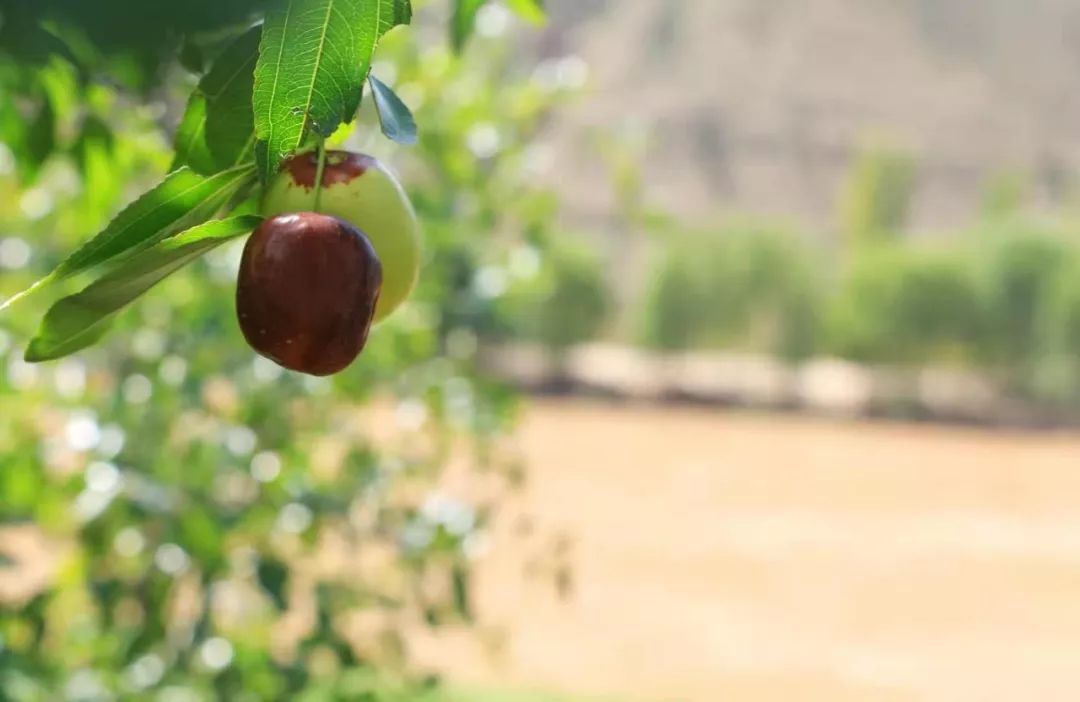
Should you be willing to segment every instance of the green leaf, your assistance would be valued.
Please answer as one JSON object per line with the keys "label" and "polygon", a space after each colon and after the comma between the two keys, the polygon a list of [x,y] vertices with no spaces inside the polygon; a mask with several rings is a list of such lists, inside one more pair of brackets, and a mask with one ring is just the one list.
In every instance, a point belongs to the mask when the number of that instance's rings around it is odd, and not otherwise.
{"label": "green leaf", "polygon": [[487,0],[456,0],[450,26],[452,47],[459,53],[464,47],[472,33],[475,25],[476,16],[480,9],[486,4]]}
{"label": "green leaf", "polygon": [[206,140],[218,169],[222,169],[237,165],[245,160],[254,143],[254,116],[253,105],[254,71],[257,62],[262,28],[257,26],[248,30],[229,46],[215,62],[211,70],[201,82],[199,90],[206,96]]}
{"label": "green leaf", "polygon": [[253,84],[262,27],[257,26],[251,28],[231,43],[214,62],[212,68],[202,79],[189,100],[185,114],[176,134],[176,158],[174,168],[186,164],[199,173],[210,174],[235,166],[246,160],[254,143]]}
{"label": "green leaf", "polygon": [[204,177],[184,167],[168,175],[165,180],[126,208],[100,233],[69,256],[50,274],[29,288],[0,305],[0,311],[43,286],[99,266],[117,257],[149,246],[178,232],[203,222],[212,217],[240,190],[252,180],[253,167],[249,165],[228,170],[210,177]]}
{"label": "green leaf", "polygon": [[206,137],[206,97],[196,90],[190,97],[181,122],[176,131],[174,142],[175,156],[171,170],[175,170],[186,165],[198,173],[207,174],[215,172],[214,161],[209,149]]}
{"label": "green leaf", "polygon": [[414,145],[417,141],[417,126],[413,115],[408,107],[392,89],[371,75],[369,79],[383,134],[388,138],[403,145]]}
{"label": "green leaf", "polygon": [[115,169],[115,137],[109,125],[96,115],[90,114],[85,117],[78,137],[72,146],[71,153],[80,171],[84,185],[82,195],[83,212],[90,221],[100,221],[106,219],[120,196],[123,183]]}
{"label": "green leaf", "polygon": [[546,13],[543,0],[504,0],[509,8],[520,17],[535,25],[541,25],[545,23],[546,19]]}
{"label": "green leaf", "polygon": [[278,610],[283,611],[288,607],[286,590],[289,578],[289,571],[287,566],[284,562],[264,555],[259,561],[256,572],[259,583],[269,596]]}
{"label": "green leaf", "polygon": [[255,75],[254,102],[256,133],[259,144],[256,150],[261,175],[265,181],[276,172],[281,162],[301,146],[309,129],[324,137],[329,136],[342,124],[352,120],[359,106],[364,82],[369,72],[372,53],[379,39],[392,28],[412,21],[410,0],[286,0],[267,13]]}
{"label": "green leaf", "polygon": [[67,277],[99,265],[131,250],[147,246],[212,217],[216,212],[253,175],[251,166],[241,166],[206,178],[183,168],[169,175],[165,180],[122,211],[102,232],[73,253],[56,269],[57,278]]}
{"label": "green leaf", "polygon": [[202,505],[187,505],[178,520],[180,542],[189,553],[198,561],[203,572],[212,575],[222,564],[223,534],[211,511]]}
{"label": "green leaf", "polygon": [[[474,30],[477,16],[482,7],[487,4],[490,0],[455,0],[454,9],[450,24],[451,42],[455,51],[459,53],[463,50]],[[543,0],[503,0],[508,8],[520,17],[535,25],[542,25],[546,20],[546,14]]]}
{"label": "green leaf", "polygon": [[39,362],[57,359],[83,349],[97,342],[107,333],[117,313],[162,280],[197,258],[224,242],[253,230],[262,221],[260,217],[249,215],[204,223],[131,257],[79,293],[65,298],[53,305],[45,316],[25,355],[27,362]]}
{"label": "green leaf", "polygon": [[46,160],[52,153],[56,145],[56,114],[53,103],[49,95],[43,92],[41,107],[36,116],[30,124],[27,134],[27,147],[29,157],[32,163],[38,166]]}

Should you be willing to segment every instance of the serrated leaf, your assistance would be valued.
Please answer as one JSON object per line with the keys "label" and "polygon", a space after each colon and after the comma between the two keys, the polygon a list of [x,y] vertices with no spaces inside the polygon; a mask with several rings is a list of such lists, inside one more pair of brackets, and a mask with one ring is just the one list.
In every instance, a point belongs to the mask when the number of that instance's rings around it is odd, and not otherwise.
{"label": "serrated leaf", "polygon": [[486,4],[487,0],[455,0],[454,9],[450,25],[451,43],[455,51],[460,52],[464,47],[472,33],[475,26],[476,17],[480,9]]}
{"label": "serrated leaf", "polygon": [[352,120],[359,106],[364,82],[370,69],[371,56],[379,39],[392,28],[411,22],[411,6],[409,0],[286,0],[267,13],[255,76],[254,103],[258,158],[261,175],[265,181],[276,172],[281,162],[301,146],[309,129],[324,137],[333,133],[341,124]]}
{"label": "serrated leaf", "polygon": [[369,79],[382,131],[387,138],[404,145],[412,145],[416,143],[418,138],[416,121],[409,108],[392,89],[370,74]]}
{"label": "serrated leaf", "polygon": [[210,70],[202,79],[190,98],[175,139],[176,157],[173,167],[187,165],[199,173],[210,174],[235,166],[249,158],[254,141],[254,117],[252,104],[254,70],[258,56],[261,26],[251,28],[231,43],[214,62]]}
{"label": "serrated leaf", "polygon": [[253,167],[249,165],[228,170],[213,176],[204,177],[185,167],[170,173],[165,180],[126,208],[100,233],[69,256],[50,274],[27,289],[0,305],[2,310],[34,291],[48,284],[97,267],[118,257],[147,247],[178,232],[201,223],[212,217],[242,188],[252,180]]}
{"label": "serrated leaf", "polygon": [[543,0],[504,0],[508,8],[520,17],[535,25],[542,25],[546,20],[546,13]]}
{"label": "serrated leaf", "polygon": [[261,223],[261,217],[249,215],[207,222],[134,255],[79,293],[65,298],[53,305],[45,316],[25,355],[27,362],[39,362],[57,359],[83,349],[99,341],[108,331],[117,313],[162,280],[212,249],[231,239],[249,232]]}

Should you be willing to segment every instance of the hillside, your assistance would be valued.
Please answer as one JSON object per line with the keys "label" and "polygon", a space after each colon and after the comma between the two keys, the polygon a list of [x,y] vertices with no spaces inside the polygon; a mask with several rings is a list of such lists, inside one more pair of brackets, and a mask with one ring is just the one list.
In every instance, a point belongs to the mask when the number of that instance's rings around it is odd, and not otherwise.
{"label": "hillside", "polygon": [[882,140],[903,146],[919,157],[921,165],[914,226],[930,229],[966,222],[977,207],[987,178],[1006,171],[1026,175],[1034,204],[1043,205],[1065,198],[1080,155],[1080,6],[1067,0],[997,0],[975,3],[957,0],[549,0],[553,22],[541,49],[551,55],[579,53],[592,69],[588,96],[552,128],[551,141],[559,162],[575,163],[558,177],[576,221],[596,221],[612,208],[603,165],[594,157],[596,133],[631,130],[648,135],[645,149],[649,199],[695,217],[730,209],[791,216],[824,226],[831,221],[839,186],[853,155],[866,143]]}

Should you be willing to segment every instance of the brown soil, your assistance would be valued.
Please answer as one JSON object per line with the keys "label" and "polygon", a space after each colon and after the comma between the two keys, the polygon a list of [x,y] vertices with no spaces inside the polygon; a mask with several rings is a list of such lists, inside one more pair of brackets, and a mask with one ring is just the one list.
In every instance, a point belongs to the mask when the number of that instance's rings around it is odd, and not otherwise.
{"label": "brown soil", "polygon": [[421,643],[420,650],[461,682],[535,688],[663,702],[909,700],[1080,700],[1080,437],[1010,434],[893,425],[843,424],[811,419],[738,415],[718,411],[623,408],[577,402],[537,402],[528,416],[521,436],[530,462],[530,482],[521,510],[533,515],[534,529],[522,548],[520,517],[504,518],[484,567],[477,597],[481,619],[495,631],[486,652],[462,635]]}

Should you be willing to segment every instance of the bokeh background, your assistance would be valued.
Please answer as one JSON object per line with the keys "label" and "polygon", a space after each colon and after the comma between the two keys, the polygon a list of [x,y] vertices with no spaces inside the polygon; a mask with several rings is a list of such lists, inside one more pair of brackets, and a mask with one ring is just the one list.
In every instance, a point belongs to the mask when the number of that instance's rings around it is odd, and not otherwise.
{"label": "bokeh background", "polygon": [[[547,0],[548,22],[535,27],[494,1],[479,13],[474,41],[457,57],[446,42],[444,2],[420,3],[417,25],[384,41],[374,71],[415,110],[423,134],[412,150],[382,140],[370,109],[340,144],[384,157],[401,175],[425,224],[423,282],[407,308],[376,330],[361,361],[334,380],[302,379],[254,356],[236,329],[232,300],[239,245],[215,253],[163,284],[125,316],[104,345],[53,365],[28,366],[20,354],[47,302],[36,299],[0,317],[0,700],[422,700],[430,702],[714,702],[718,700],[1073,700],[1080,696],[1080,158],[1080,8],[1068,0],[619,0]],[[115,61],[112,80],[81,91],[68,65],[52,60],[27,77],[0,61],[0,289],[5,298],[39,276],[169,168],[171,135],[195,77],[177,65],[147,94],[137,65]]]}

